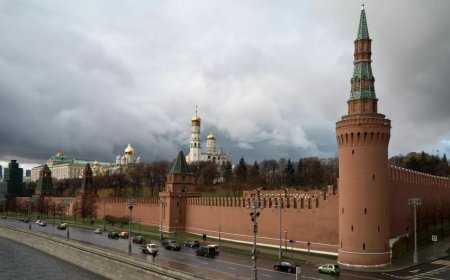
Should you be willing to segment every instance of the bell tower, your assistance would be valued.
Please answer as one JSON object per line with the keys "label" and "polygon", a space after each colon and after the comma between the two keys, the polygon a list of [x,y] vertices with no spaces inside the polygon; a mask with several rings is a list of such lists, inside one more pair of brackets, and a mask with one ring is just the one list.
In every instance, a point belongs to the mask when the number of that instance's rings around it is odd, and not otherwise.
{"label": "bell tower", "polygon": [[201,124],[201,119],[198,115],[196,107],[195,115],[192,117],[191,122],[191,131],[190,148],[189,155],[188,153],[187,159],[189,163],[192,163],[201,161],[201,132],[200,128]]}
{"label": "bell tower", "polygon": [[389,212],[388,161],[388,148],[391,127],[390,120],[378,112],[374,83],[375,79],[372,73],[371,64],[371,40],[369,35],[364,5],[362,4],[357,37],[354,43],[354,68],[351,83],[350,99],[348,101],[348,114],[343,116],[336,124],[336,135],[339,152],[339,178],[338,182],[339,198],[339,238],[338,263],[346,267],[371,267],[384,266],[390,264],[389,229]]}

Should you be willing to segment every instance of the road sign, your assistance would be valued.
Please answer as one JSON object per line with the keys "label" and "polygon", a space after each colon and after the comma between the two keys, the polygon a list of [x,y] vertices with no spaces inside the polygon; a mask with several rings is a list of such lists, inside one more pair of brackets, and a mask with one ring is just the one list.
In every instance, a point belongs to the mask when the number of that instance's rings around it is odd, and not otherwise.
{"label": "road sign", "polygon": [[437,242],[437,235],[432,235],[432,240],[433,242]]}

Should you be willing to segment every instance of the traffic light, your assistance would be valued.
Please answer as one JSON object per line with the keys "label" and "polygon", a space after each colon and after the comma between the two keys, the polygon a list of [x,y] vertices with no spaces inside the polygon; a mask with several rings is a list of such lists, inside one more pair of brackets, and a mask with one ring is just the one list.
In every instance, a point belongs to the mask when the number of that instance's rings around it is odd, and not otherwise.
{"label": "traffic light", "polygon": [[250,213],[251,219],[252,220],[250,221],[255,222],[258,217],[259,217],[260,213],[261,212],[256,212],[256,216],[254,212],[252,212]]}

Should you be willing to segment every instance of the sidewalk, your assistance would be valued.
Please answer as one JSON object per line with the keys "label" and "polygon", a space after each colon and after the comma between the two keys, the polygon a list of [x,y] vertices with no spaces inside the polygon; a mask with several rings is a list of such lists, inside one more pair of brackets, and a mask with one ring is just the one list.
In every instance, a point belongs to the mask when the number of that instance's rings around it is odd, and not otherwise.
{"label": "sidewalk", "polygon": [[[413,263],[413,255],[412,253],[403,258],[394,260],[391,265],[387,267],[379,268],[358,268],[353,270],[368,272],[389,272],[401,270],[406,268],[413,267],[417,265],[439,259],[444,257],[449,256],[445,251],[450,248],[450,236],[447,237],[435,243],[435,250],[433,244],[418,249],[418,263],[416,264]],[[326,263],[336,263],[336,260],[331,259],[318,256],[311,254],[311,255],[304,253],[293,253],[293,259],[303,260],[304,261],[315,266],[319,266]],[[257,248],[262,252],[266,252],[271,254],[275,254],[273,250],[262,248]],[[231,245],[227,244],[227,247],[239,248],[244,246],[237,244],[233,244]],[[283,256],[288,258],[292,258],[291,252],[283,252]]]}
{"label": "sidewalk", "polygon": [[445,257],[449,255],[445,251],[450,248],[450,236],[449,236],[435,243],[435,256],[434,253],[434,245],[432,244],[418,249],[418,263],[416,264],[413,263],[413,255],[412,253],[400,259],[393,260],[392,264],[387,267],[379,268],[362,268],[352,269],[352,270],[368,272],[391,272],[400,270],[408,268]]}

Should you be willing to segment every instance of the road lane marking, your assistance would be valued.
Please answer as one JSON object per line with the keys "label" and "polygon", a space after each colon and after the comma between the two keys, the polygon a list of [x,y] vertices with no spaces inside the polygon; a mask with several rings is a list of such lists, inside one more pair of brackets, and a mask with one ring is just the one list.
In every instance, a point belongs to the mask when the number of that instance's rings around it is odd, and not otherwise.
{"label": "road lane marking", "polygon": [[438,260],[431,263],[434,264],[443,265],[446,266],[450,266],[450,261],[448,260]]}
{"label": "road lane marking", "polygon": [[440,278],[436,278],[424,276],[420,276],[421,280],[423,278],[437,280],[444,280],[446,279]]}
{"label": "road lane marking", "polygon": [[261,276],[268,277],[268,278],[272,278],[272,276],[267,274],[261,274]]}
{"label": "road lane marking", "polygon": [[226,268],[232,270],[236,271],[237,269],[233,267],[228,267]]}
{"label": "road lane marking", "polygon": [[[358,278],[370,279],[377,280],[382,280],[382,278],[376,278],[372,277],[364,276],[348,273],[341,273],[341,275],[350,276],[352,276]],[[386,275],[388,275],[387,273]],[[390,274],[389,276],[391,276]]]}

